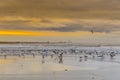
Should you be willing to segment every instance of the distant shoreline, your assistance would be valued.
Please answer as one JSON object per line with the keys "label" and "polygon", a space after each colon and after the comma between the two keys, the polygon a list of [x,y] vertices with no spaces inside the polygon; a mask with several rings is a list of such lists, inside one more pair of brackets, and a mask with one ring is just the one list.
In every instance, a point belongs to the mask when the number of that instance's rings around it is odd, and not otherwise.
{"label": "distant shoreline", "polygon": [[11,42],[6,41],[2,41],[1,40],[0,45],[4,44],[2,45],[6,44],[10,44],[13,45],[17,44],[21,44],[25,45],[23,44],[28,45],[48,45],[53,46],[51,45],[56,46],[54,45],[59,46],[59,45],[62,46],[77,46],[90,47],[96,47],[107,46],[111,46],[115,47],[113,46],[117,47],[115,46],[120,47],[120,45],[118,43],[117,45],[115,44],[101,45],[97,44],[99,45],[91,44],[93,45],[89,44],[83,44],[79,43],[67,42],[46,42],[48,41],[44,42],[26,42],[28,41],[24,42],[20,42],[16,41],[17,42],[13,41],[9,41]]}

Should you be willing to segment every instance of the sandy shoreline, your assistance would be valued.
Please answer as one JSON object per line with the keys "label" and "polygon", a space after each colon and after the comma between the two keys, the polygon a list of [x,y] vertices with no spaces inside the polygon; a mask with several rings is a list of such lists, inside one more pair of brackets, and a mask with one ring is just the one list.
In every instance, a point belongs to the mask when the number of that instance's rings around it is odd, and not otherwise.
{"label": "sandy shoreline", "polygon": [[[35,60],[34,58],[33,60],[32,56],[29,56],[24,59],[22,58],[10,57],[2,64],[0,64],[0,80],[119,80],[120,78],[119,73],[120,75],[120,65],[119,63],[109,62],[101,61],[91,60],[80,62],[79,63],[79,59],[74,56],[68,56],[63,58],[64,63],[63,64],[59,64],[55,61],[49,57],[47,58],[46,59],[44,64],[41,63],[41,56],[36,56]],[[118,57],[117,59],[119,59]]]}

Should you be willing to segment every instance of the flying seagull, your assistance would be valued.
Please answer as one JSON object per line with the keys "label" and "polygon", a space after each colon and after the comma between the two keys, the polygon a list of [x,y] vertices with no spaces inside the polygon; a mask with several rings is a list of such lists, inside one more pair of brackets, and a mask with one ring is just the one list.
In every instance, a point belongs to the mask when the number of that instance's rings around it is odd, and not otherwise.
{"label": "flying seagull", "polygon": [[94,31],[92,30],[89,31],[93,34],[94,34]]}

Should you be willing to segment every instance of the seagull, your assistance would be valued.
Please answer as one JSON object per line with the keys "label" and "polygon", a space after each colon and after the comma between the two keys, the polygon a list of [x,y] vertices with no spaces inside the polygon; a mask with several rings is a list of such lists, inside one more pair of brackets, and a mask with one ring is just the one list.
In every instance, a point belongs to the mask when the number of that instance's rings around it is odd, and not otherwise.
{"label": "seagull", "polygon": [[89,31],[93,34],[94,34],[94,31],[92,30]]}

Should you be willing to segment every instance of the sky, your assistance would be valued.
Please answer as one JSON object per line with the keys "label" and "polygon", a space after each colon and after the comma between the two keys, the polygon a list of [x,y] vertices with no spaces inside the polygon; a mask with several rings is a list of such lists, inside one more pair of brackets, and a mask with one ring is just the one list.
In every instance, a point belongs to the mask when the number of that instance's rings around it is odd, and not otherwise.
{"label": "sky", "polygon": [[[50,41],[68,41],[85,44],[96,44],[94,45],[103,44],[116,44],[116,45],[120,44],[120,4],[120,0],[0,0],[0,41]],[[95,32],[94,33],[93,35],[90,31],[91,31]]]}

